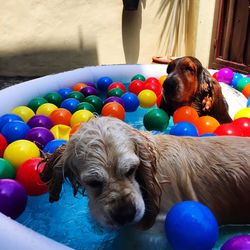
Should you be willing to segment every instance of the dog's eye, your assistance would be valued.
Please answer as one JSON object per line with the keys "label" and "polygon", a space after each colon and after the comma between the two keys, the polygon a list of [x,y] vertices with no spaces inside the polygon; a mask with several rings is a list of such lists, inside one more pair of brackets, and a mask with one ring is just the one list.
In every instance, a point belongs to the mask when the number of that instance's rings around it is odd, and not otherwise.
{"label": "dog's eye", "polygon": [[103,184],[103,182],[96,180],[90,180],[86,182],[86,186],[87,185],[93,188],[102,188]]}
{"label": "dog's eye", "polygon": [[194,72],[194,69],[192,67],[188,66],[187,65],[184,69],[185,71]]}
{"label": "dog's eye", "polygon": [[126,177],[130,177],[135,173],[136,167],[131,167],[125,174]]}

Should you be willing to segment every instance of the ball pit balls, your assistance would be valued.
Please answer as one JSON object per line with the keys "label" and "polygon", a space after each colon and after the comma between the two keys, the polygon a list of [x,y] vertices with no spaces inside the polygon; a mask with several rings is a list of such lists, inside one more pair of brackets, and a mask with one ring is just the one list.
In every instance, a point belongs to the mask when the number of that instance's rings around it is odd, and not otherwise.
{"label": "ball pit balls", "polygon": [[249,96],[247,103],[247,107],[250,107],[250,98]]}
{"label": "ball pit balls", "polygon": [[222,124],[213,132],[218,136],[227,136],[225,135],[232,136],[242,136],[242,132],[237,129],[237,125],[236,127],[233,123],[224,123],[226,124]]}
{"label": "ball pit balls", "polygon": [[8,144],[8,143],[5,137],[1,134],[0,135],[0,157],[2,157],[5,150]]}
{"label": "ball pit balls", "polygon": [[124,93],[124,91],[122,89],[118,88],[114,88],[112,89],[107,92],[107,97],[116,96],[117,97],[121,97]]}
{"label": "ball pit balls", "polygon": [[144,82],[138,79],[136,79],[132,81],[131,82],[128,87],[128,91],[137,95],[144,89]]}
{"label": "ball pit balls", "polygon": [[75,112],[72,116],[70,122],[71,127],[72,127],[76,124],[78,123],[87,122],[92,118],[94,117],[94,114],[88,110],[79,110]]}
{"label": "ball pit balls", "polygon": [[161,93],[158,97],[157,95],[157,99],[156,104],[159,109],[161,104],[162,99],[162,95]]}
{"label": "ball pit balls", "polygon": [[169,242],[173,249],[198,250],[211,250],[215,244],[218,238],[219,231],[217,222],[213,214],[210,209],[206,206],[196,201],[184,201],[175,204],[170,210],[166,216],[165,225],[165,230],[166,236]]}
{"label": "ball pit balls", "polygon": [[242,93],[247,99],[250,95],[250,83],[248,84],[243,88]]}
{"label": "ball pit balls", "polygon": [[84,101],[89,103],[93,105],[97,113],[100,114],[102,109],[103,103],[102,99],[100,97],[93,95],[89,96],[84,99]]}
{"label": "ball pit balls", "polygon": [[81,89],[81,93],[86,97],[87,96],[94,95],[98,95],[98,93],[96,89],[97,88],[95,88],[91,86],[87,86]]}
{"label": "ball pit balls", "polygon": [[27,124],[22,121],[13,121],[5,124],[1,130],[2,135],[5,137],[8,143],[12,143],[14,141],[18,140],[23,139],[30,129],[30,128]]}
{"label": "ball pit balls", "polygon": [[129,92],[127,92],[121,96],[121,100],[122,99],[124,103],[124,107],[126,112],[132,112],[136,111],[139,106],[139,100],[137,96],[137,95],[134,94]]}
{"label": "ball pit balls", "polygon": [[176,124],[170,129],[170,135],[183,136],[198,136],[198,131],[196,127],[192,123],[188,122],[180,122]]}
{"label": "ball pit balls", "polygon": [[167,127],[169,123],[169,117],[166,112],[161,109],[157,108],[149,110],[149,111],[144,115],[143,122],[145,128],[150,131],[154,130],[155,131],[164,131]]}
{"label": "ball pit balls", "polygon": [[221,248],[221,250],[246,250],[250,249],[250,235],[236,235],[226,241]]}
{"label": "ball pit balls", "polygon": [[70,134],[69,135],[70,137],[77,132],[81,125],[81,123],[79,123],[75,124],[75,125],[71,127]]}
{"label": "ball pit balls", "polygon": [[96,85],[99,90],[103,91],[107,91],[108,87],[113,83],[113,81],[110,77],[106,76],[104,76],[102,77],[97,80],[97,84]]}
{"label": "ball pit balls", "polygon": [[230,84],[234,76],[234,72],[229,68],[223,68],[219,70],[217,76],[217,80],[221,82],[223,82],[227,84]]}
{"label": "ball pit balls", "polygon": [[242,117],[249,118],[250,118],[250,107],[247,107],[245,108],[240,109],[236,114],[235,113],[234,120]]}
{"label": "ball pit balls", "polygon": [[70,123],[70,120],[72,115],[70,111],[64,108],[59,108],[55,110],[51,113],[49,117],[53,124],[54,125],[61,124],[68,125],[69,127]]}
{"label": "ball pit balls", "polygon": [[126,92],[126,88],[124,84],[120,82],[114,82],[110,85],[109,86],[107,90],[108,90],[108,91],[114,88],[119,88],[125,93]]}
{"label": "ball pit balls", "polygon": [[26,122],[33,116],[35,115],[34,111],[28,107],[26,106],[19,106],[15,108],[10,112],[17,115],[22,118],[23,121]]}
{"label": "ball pit balls", "polygon": [[104,105],[110,102],[116,102],[120,104],[124,107],[125,107],[125,104],[122,98],[115,96],[110,96],[112,97],[108,97],[108,98],[104,100],[103,105]]}
{"label": "ball pit balls", "polygon": [[163,75],[159,77],[159,81],[161,85],[162,86],[164,82],[167,78],[167,75]]}
{"label": "ball pit balls", "polygon": [[235,120],[234,120],[232,124],[235,126],[236,126],[237,130],[239,130],[242,135],[242,136],[246,136],[250,137],[250,118],[246,118],[242,117],[243,118],[239,118]]}
{"label": "ball pit balls", "polygon": [[80,102],[79,100],[72,98],[68,98],[64,100],[63,100],[60,106],[62,108],[66,109],[72,113],[73,113],[75,109]]}
{"label": "ball pit balls", "polygon": [[101,112],[102,116],[108,116],[115,117],[121,120],[124,120],[125,118],[125,111],[124,107],[120,104],[116,102],[110,102],[106,104],[103,107]]}
{"label": "ball pit balls", "polygon": [[22,214],[26,207],[27,201],[27,196],[26,192],[24,188],[20,183],[15,180],[9,179],[0,179],[0,212],[1,212],[7,216],[12,217],[10,218],[15,219],[18,217]]}
{"label": "ball pit balls", "polygon": [[50,130],[54,136],[54,139],[58,139],[69,140],[69,136],[71,128],[70,126],[60,124],[58,125],[53,126]]}
{"label": "ball pit balls", "polygon": [[194,123],[195,120],[199,118],[199,116],[197,112],[193,107],[187,106],[183,106],[175,110],[175,111],[173,115],[173,121],[175,125],[177,123],[183,121]]}
{"label": "ball pit balls", "polygon": [[76,83],[76,84],[72,86],[72,90],[75,91],[79,91],[77,92],[81,91],[81,89],[87,86],[89,86],[85,83]]}
{"label": "ball pit balls", "polygon": [[59,148],[62,144],[66,144],[67,142],[67,140],[59,139],[56,139],[49,141],[45,146],[43,149],[43,152],[47,154],[53,154],[57,148]]}
{"label": "ball pit balls", "polygon": [[30,118],[30,120],[26,123],[31,127],[29,128],[40,127],[44,127],[48,129],[50,129],[53,125],[52,121],[51,120],[48,116],[42,115],[34,115],[34,116]]}
{"label": "ball pit balls", "polygon": [[145,81],[145,77],[141,74],[137,74],[133,76],[131,80],[131,81],[136,80],[138,80]]}
{"label": "ball pit balls", "polygon": [[6,160],[7,160],[16,168],[17,168],[25,161],[33,157],[38,157],[40,156],[40,152],[38,146],[37,148],[36,144],[27,140],[17,140],[8,145],[4,152],[3,158]]}
{"label": "ball pit balls", "polygon": [[71,92],[67,97],[68,98],[72,98],[76,99],[80,102],[83,102],[85,97],[83,93],[75,91]]}
{"label": "ball pit balls", "polygon": [[27,194],[30,195],[40,195],[45,193],[49,191],[46,185],[45,185],[40,178],[39,173],[41,173],[44,167],[45,163],[45,162],[41,163],[42,159],[43,158],[37,157],[39,158],[33,158],[26,161],[17,169],[16,175],[16,179],[25,189]]}
{"label": "ball pit balls", "polygon": [[139,102],[140,102],[140,106],[144,108],[149,108],[153,106],[154,105],[155,105],[157,98],[156,94],[151,90],[144,90],[140,92],[138,96]]}
{"label": "ball pit balls", "polygon": [[158,97],[161,93],[162,88],[160,83],[159,80],[153,77],[151,77],[147,79],[144,83],[144,89],[148,89],[153,91]]}
{"label": "ball pit balls", "polygon": [[217,71],[213,73],[212,76],[212,77],[218,81],[218,71]]}
{"label": "ball pit balls", "polygon": [[48,93],[43,97],[48,101],[48,102],[53,104],[59,107],[61,103],[63,100],[62,96],[59,93],[55,92],[50,92]]}
{"label": "ball pit balls", "polygon": [[35,98],[30,101],[29,102],[27,106],[33,110],[35,113],[39,107],[40,106],[45,103],[49,103],[48,102],[45,98],[41,97],[36,97],[38,98]]}
{"label": "ball pit balls", "polygon": [[71,88],[62,88],[57,91],[61,96],[63,99],[66,99],[69,94],[73,91]]}
{"label": "ball pit balls", "polygon": [[213,133],[220,125],[220,124],[214,117],[210,116],[206,115],[208,116],[202,116],[198,118],[194,121],[194,125],[195,125],[198,131],[199,135],[205,134],[208,133]]}
{"label": "ball pit balls", "polygon": [[236,89],[240,91],[241,93],[242,91],[246,85],[250,84],[250,78],[246,77],[242,77],[242,78],[238,80],[236,87]]}
{"label": "ball pit balls", "polygon": [[19,116],[15,114],[4,114],[4,115],[0,117],[0,131],[4,125],[8,122],[15,121],[23,121],[23,119]]}
{"label": "ball pit balls", "polygon": [[234,76],[230,84],[232,86],[230,87],[236,88],[237,84],[237,83],[239,80],[240,79],[244,76],[243,75],[239,73],[236,73],[235,71]]}
{"label": "ball pit balls", "polygon": [[76,107],[74,111],[75,112],[79,110],[88,110],[93,113],[94,111],[95,113],[95,109],[93,105],[87,102],[82,102],[80,103],[76,106]]}
{"label": "ball pit balls", "polygon": [[0,158],[0,179],[14,179],[16,174],[16,171],[14,167],[10,164],[10,162],[2,158]]}
{"label": "ball pit balls", "polygon": [[50,103],[47,103],[43,104],[37,109],[36,114],[41,115],[49,116],[52,112],[58,108],[55,104]]}

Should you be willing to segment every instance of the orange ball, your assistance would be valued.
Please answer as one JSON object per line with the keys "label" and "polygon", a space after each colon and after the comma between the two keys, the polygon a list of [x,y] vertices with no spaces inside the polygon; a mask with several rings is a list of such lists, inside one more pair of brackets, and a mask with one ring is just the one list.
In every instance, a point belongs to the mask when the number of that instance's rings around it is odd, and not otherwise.
{"label": "orange ball", "polygon": [[54,125],[61,124],[65,125],[70,126],[70,120],[72,115],[70,111],[66,109],[62,108],[59,108],[53,111],[52,112],[49,116],[49,117],[53,123]]}
{"label": "orange ball", "polygon": [[243,95],[247,98],[249,98],[250,94],[250,84],[247,84],[243,89],[242,91]]}
{"label": "orange ball", "polygon": [[71,128],[69,136],[70,137],[75,133],[76,133],[79,128],[80,128],[81,124],[82,123],[78,123],[76,124]]}
{"label": "orange ball", "polygon": [[75,84],[72,88],[73,91],[82,91],[80,90],[88,86],[87,84],[83,83],[79,83]]}
{"label": "orange ball", "polygon": [[189,106],[182,106],[175,111],[173,115],[173,120],[174,124],[178,123],[179,122],[189,122],[194,123],[199,117],[199,116],[196,110],[193,108]]}
{"label": "orange ball", "polygon": [[216,129],[216,128],[220,126],[220,124],[216,119],[212,117],[207,115],[208,116],[202,116],[195,120],[194,124],[196,127],[198,131],[199,135],[205,134],[208,133],[213,133]]}
{"label": "orange ball", "polygon": [[124,120],[125,116],[125,111],[124,107],[120,104],[116,102],[110,102],[106,104],[103,107],[101,112],[102,116],[110,116],[115,117],[119,119]]}

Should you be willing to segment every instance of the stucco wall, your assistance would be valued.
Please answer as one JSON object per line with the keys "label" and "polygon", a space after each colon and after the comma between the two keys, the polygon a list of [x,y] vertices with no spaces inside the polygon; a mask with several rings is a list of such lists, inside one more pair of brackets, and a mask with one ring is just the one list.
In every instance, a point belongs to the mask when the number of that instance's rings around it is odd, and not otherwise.
{"label": "stucco wall", "polygon": [[[13,75],[38,76],[72,69],[88,65],[135,63],[150,63],[153,55],[166,55],[166,38],[169,33],[166,27],[171,9],[171,2],[177,0],[141,0],[137,11],[127,12],[123,10],[122,0],[99,1],[95,0],[79,0],[75,1],[59,0],[0,0],[0,25],[1,29],[0,42],[0,75]],[[190,0],[189,4],[187,41],[186,48],[186,54],[197,56],[206,66],[208,62],[211,36],[213,15],[208,12],[214,9],[215,0]]]}

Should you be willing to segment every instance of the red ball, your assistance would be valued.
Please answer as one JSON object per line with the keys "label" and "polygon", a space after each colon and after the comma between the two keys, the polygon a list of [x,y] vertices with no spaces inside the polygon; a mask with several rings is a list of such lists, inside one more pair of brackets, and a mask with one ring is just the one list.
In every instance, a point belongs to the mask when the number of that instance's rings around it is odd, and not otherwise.
{"label": "red ball", "polygon": [[128,88],[129,92],[133,93],[137,95],[144,89],[144,82],[140,80],[136,79],[137,80],[134,80],[130,83]]}
{"label": "red ball", "polygon": [[120,82],[113,82],[110,86],[109,84],[108,91],[114,88],[118,88],[124,91],[125,92],[126,92],[126,88],[125,85],[124,85]]}
{"label": "red ball", "polygon": [[45,193],[49,191],[46,185],[42,181],[40,178],[39,173],[41,173],[44,167],[45,163],[39,164],[41,162],[42,158],[38,157],[36,158],[32,158],[24,162],[17,170],[16,176],[16,180],[21,183],[24,187],[28,195],[40,195]]}
{"label": "red ball", "polygon": [[124,120],[125,116],[125,111],[124,107],[120,104],[116,102],[110,102],[106,104],[103,107],[101,112],[102,116],[108,116],[115,117],[119,119]]}
{"label": "red ball", "polygon": [[214,132],[214,134],[221,136],[225,135],[232,136],[242,136],[242,134],[239,130],[235,124],[231,123],[227,123],[223,124],[218,127],[217,128]]}
{"label": "red ball", "polygon": [[157,99],[156,103],[158,108],[160,108],[160,106],[162,98],[162,94],[161,93],[158,97],[157,95]]}
{"label": "red ball", "polygon": [[233,121],[233,125],[237,127],[236,128],[242,133],[242,136],[250,137],[250,118],[241,117],[243,118],[239,118]]}
{"label": "red ball", "polygon": [[148,89],[154,91],[157,96],[159,96],[161,94],[162,88],[162,87],[158,79],[153,77],[150,77],[149,79],[148,77],[144,83],[144,89]]}
{"label": "red ball", "polygon": [[218,80],[218,71],[216,72],[211,76],[214,78],[217,80]]}
{"label": "red ball", "polygon": [[3,157],[3,154],[8,144],[6,139],[1,133],[0,136],[0,157]]}

